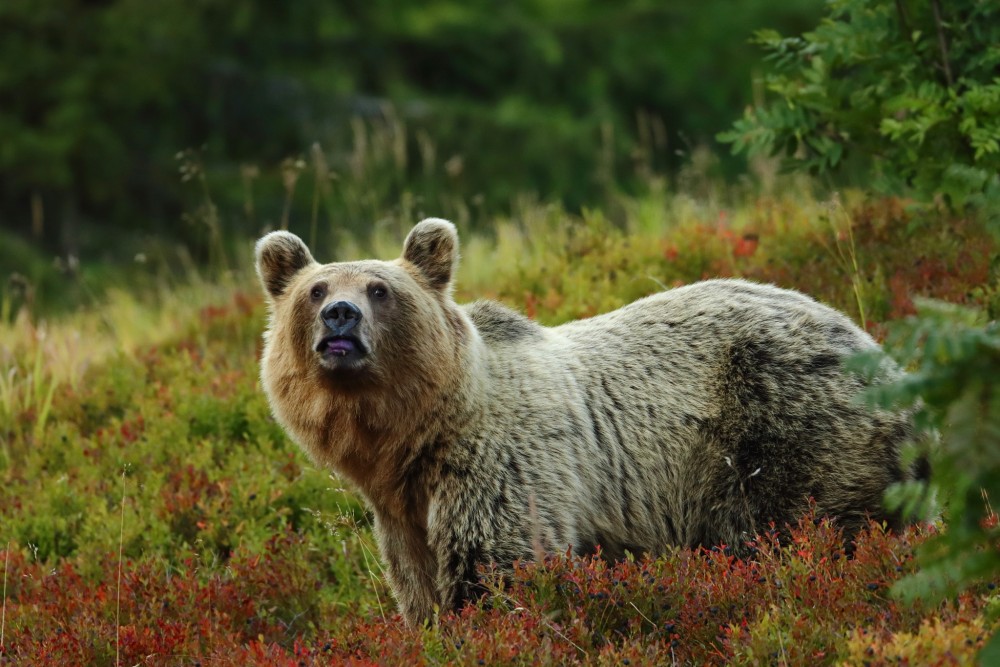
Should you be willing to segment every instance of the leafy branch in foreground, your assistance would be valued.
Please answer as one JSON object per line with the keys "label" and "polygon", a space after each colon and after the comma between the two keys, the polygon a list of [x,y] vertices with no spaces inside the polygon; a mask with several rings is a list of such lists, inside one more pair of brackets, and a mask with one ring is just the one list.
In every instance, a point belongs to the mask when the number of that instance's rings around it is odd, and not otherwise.
{"label": "leafy branch in foreground", "polygon": [[765,49],[772,71],[764,77],[764,85],[777,98],[747,110],[729,131],[717,135],[720,141],[732,144],[733,153],[785,154],[793,165],[823,174],[840,168],[850,152],[873,159],[888,179],[901,179],[924,196],[945,195],[953,208],[985,202],[1000,206],[1000,108],[1000,4],[971,0],[917,2],[913,0],[832,0],[828,15],[815,30],[793,37],[783,37],[773,30],[758,30],[754,41]]}
{"label": "leafy branch in foreground", "polygon": [[[1000,323],[987,321],[979,311],[938,301],[917,300],[918,315],[892,325],[886,344],[900,363],[912,369],[901,381],[873,389],[867,397],[877,406],[908,405],[916,408],[919,427],[940,435],[926,452],[934,468],[929,489],[920,483],[895,486],[887,495],[887,503],[910,514],[926,511],[929,497],[940,496],[946,508],[947,528],[921,546],[917,553],[921,569],[895,584],[894,592],[907,600],[938,600],[1000,575],[1000,525],[989,501],[1000,498]],[[985,664],[1000,664],[1000,634],[995,635],[980,655]],[[870,354],[854,360],[860,371],[875,372],[886,360],[879,354]],[[995,598],[994,608],[1000,607],[1000,599]]]}

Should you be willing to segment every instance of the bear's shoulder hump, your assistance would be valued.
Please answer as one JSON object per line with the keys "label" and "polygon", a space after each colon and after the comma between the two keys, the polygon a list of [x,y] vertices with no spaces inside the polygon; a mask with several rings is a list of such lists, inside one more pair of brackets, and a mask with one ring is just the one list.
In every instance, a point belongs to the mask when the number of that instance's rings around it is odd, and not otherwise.
{"label": "bear's shoulder hump", "polygon": [[488,343],[512,343],[543,336],[543,329],[540,325],[521,314],[496,302],[487,300],[479,300],[465,307],[468,315],[484,341]]}

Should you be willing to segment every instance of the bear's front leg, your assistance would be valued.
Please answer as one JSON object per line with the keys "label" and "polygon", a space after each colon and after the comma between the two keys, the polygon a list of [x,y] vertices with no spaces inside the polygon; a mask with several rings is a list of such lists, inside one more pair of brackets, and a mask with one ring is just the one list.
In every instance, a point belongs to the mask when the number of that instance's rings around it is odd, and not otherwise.
{"label": "bear's front leg", "polygon": [[375,513],[374,531],[381,554],[385,562],[388,582],[406,622],[412,627],[418,627],[424,622],[433,618],[435,605],[441,605],[436,589],[435,580],[437,565],[433,554],[428,545],[426,530],[398,520],[390,516]]}
{"label": "bear's front leg", "polygon": [[435,585],[442,612],[457,610],[467,602],[481,594],[477,566],[489,559],[484,552],[482,537],[478,526],[465,522],[455,525],[438,524],[429,528],[429,541],[437,563]]}
{"label": "bear's front leg", "polygon": [[436,588],[442,612],[457,610],[467,602],[478,598],[486,591],[480,582],[478,567],[483,564],[495,566],[500,572],[509,573],[515,560],[533,557],[528,534],[518,519],[516,508],[504,501],[503,491],[492,488],[488,482],[465,480],[465,482],[443,483],[431,503],[428,524],[428,542],[436,561]]}

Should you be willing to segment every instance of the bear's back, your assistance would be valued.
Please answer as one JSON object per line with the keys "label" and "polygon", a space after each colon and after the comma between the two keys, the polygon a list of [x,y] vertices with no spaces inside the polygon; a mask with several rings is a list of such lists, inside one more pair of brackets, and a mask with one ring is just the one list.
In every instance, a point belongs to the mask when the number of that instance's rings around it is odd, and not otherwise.
{"label": "bear's back", "polygon": [[596,345],[607,337],[617,345],[647,347],[651,344],[667,345],[687,354],[703,354],[749,340],[773,345],[776,353],[797,355],[825,349],[840,356],[877,346],[875,341],[843,314],[799,292],[737,279],[716,279],[696,283],[652,295],[595,318],[570,322],[555,328],[553,332],[585,345]]}

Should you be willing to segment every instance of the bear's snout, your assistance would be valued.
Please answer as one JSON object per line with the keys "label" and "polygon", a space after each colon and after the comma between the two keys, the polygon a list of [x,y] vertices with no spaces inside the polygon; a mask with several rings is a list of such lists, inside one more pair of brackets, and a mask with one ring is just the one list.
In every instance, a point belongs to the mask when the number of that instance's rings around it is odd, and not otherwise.
{"label": "bear's snout", "polygon": [[329,328],[334,335],[338,336],[342,336],[346,335],[354,329],[362,318],[362,311],[354,304],[347,301],[337,301],[327,305],[322,309],[320,316],[325,325]]}

